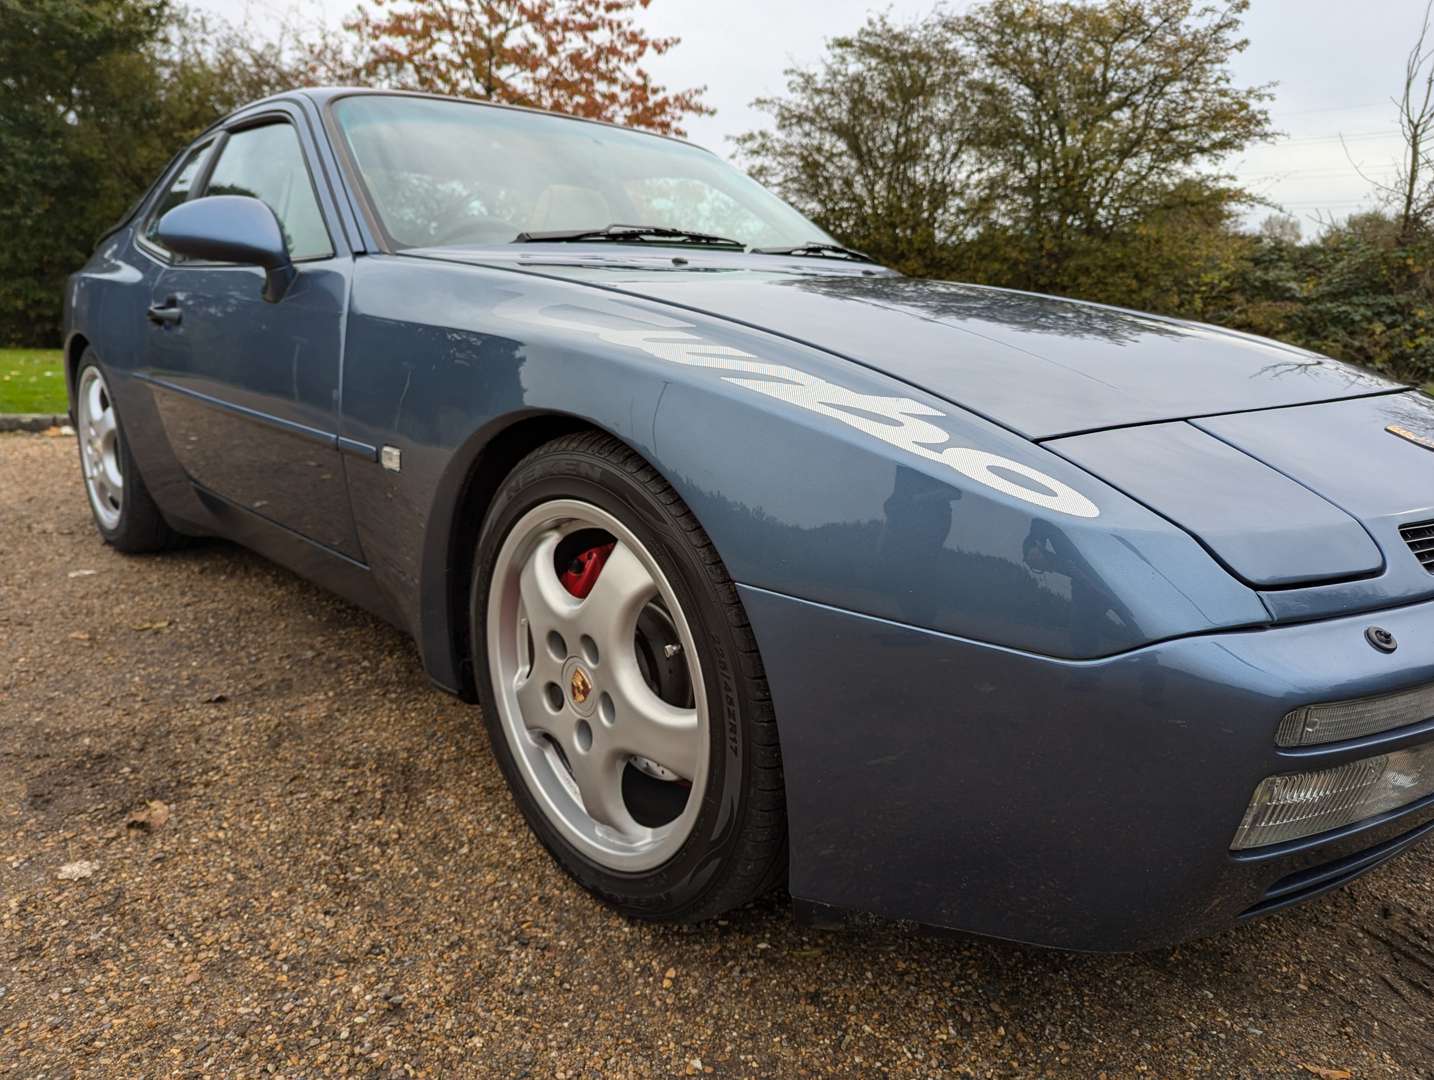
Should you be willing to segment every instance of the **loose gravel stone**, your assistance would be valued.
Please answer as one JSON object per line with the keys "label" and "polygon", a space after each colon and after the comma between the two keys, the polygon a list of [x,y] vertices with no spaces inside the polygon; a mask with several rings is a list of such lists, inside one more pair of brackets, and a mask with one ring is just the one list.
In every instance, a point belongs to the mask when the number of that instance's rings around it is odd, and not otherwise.
{"label": "loose gravel stone", "polygon": [[127,558],[102,545],[90,523],[72,440],[5,434],[0,458],[0,1074],[28,1077],[894,1077],[1397,1077],[1434,1075],[1434,851],[1427,846],[1324,898],[1181,948],[1130,956],[1070,955],[877,925],[831,933],[797,927],[781,894],[698,927],[630,923],[596,903],[561,873],[527,831],[493,763],[477,710],[431,689],[405,636],[239,548],[214,541],[159,557]]}

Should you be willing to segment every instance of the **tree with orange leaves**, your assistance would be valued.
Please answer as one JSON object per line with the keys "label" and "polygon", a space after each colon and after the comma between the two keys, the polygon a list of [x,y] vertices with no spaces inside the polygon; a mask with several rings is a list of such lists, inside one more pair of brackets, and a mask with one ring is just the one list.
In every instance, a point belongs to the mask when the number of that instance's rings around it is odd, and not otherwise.
{"label": "tree with orange leaves", "polygon": [[541,108],[679,135],[682,117],[713,112],[701,99],[705,87],[674,91],[655,85],[640,63],[648,54],[661,55],[680,42],[676,37],[651,37],[635,24],[639,11],[647,8],[651,0],[369,0],[342,23],[348,38],[327,38],[314,53],[314,68],[331,78],[373,85],[457,95]]}

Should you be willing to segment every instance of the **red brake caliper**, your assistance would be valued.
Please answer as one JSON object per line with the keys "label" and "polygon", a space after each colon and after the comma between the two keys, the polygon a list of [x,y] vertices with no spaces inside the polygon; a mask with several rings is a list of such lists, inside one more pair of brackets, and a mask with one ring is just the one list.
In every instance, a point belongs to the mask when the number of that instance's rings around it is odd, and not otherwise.
{"label": "red brake caliper", "polygon": [[572,562],[567,570],[560,575],[561,582],[569,593],[580,599],[586,598],[593,588],[605,563],[615,547],[615,542],[590,548],[579,554]]}

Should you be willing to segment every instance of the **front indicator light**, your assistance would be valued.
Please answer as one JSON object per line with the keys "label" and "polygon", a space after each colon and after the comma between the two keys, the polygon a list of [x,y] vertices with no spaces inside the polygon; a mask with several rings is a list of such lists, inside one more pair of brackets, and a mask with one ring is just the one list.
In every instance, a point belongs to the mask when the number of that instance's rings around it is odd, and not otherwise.
{"label": "front indicator light", "polygon": [[1259,783],[1231,846],[1233,850],[1245,850],[1304,838],[1355,823],[1408,805],[1434,793],[1434,743],[1326,769],[1272,776]]}
{"label": "front indicator light", "polygon": [[1309,746],[1356,738],[1387,731],[1419,722],[1434,717],[1434,683],[1379,696],[1310,705],[1293,710],[1284,717],[1277,732],[1277,744],[1282,747]]}

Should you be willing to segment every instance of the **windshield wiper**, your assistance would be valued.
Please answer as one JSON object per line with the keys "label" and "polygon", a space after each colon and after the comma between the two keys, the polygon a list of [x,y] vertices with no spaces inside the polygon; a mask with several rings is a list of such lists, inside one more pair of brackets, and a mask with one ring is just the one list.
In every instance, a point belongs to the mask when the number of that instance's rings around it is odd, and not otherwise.
{"label": "windshield wiper", "polygon": [[752,252],[761,254],[840,258],[852,261],[875,263],[875,259],[862,252],[833,243],[821,242],[808,243],[789,247],[771,247],[753,248]]}
{"label": "windshield wiper", "polygon": [[744,250],[747,246],[740,241],[695,231],[661,226],[613,224],[601,228],[539,232],[521,232],[514,239],[512,243],[605,241],[628,242],[644,242],[650,239],[669,242],[729,246]]}

